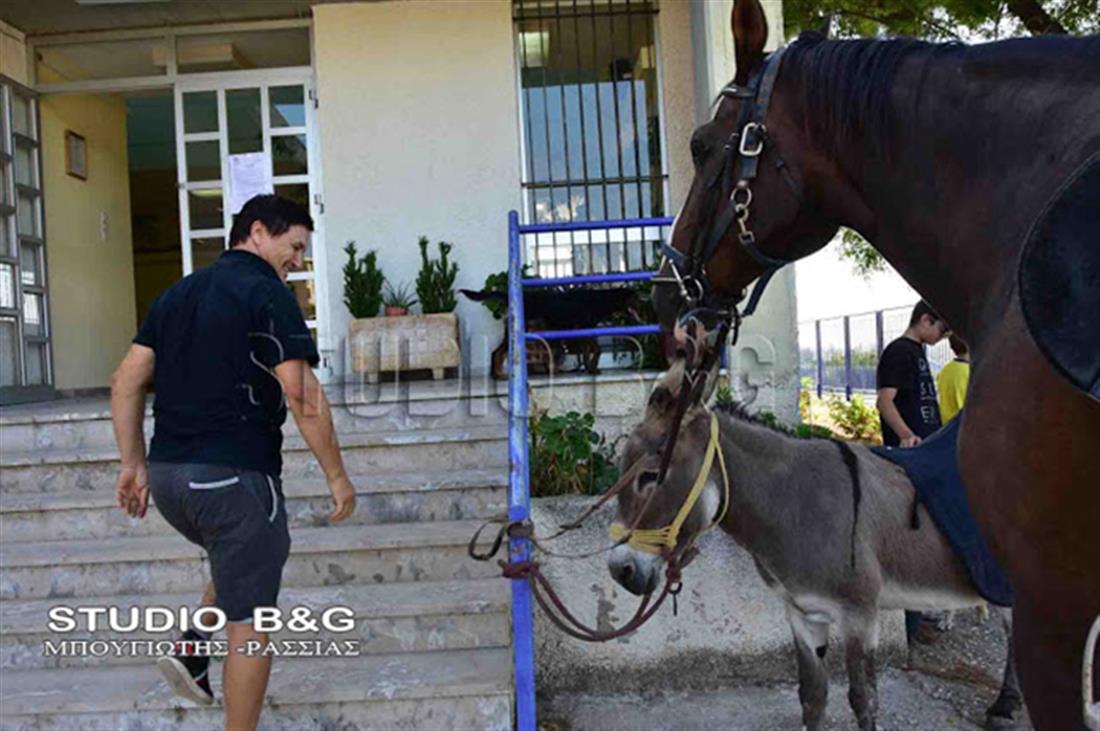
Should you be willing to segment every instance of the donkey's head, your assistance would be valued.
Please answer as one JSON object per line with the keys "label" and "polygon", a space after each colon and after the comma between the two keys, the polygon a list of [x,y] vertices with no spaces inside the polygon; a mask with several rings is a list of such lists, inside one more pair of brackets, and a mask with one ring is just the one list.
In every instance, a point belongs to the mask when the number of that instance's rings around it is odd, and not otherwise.
{"label": "donkey's head", "polygon": [[748,283],[824,246],[837,231],[837,225],[819,214],[817,195],[807,188],[808,169],[819,163],[806,140],[791,73],[781,73],[782,51],[764,55],[768,27],[759,0],[735,0],[731,19],[736,62],[736,78],[722,90],[713,119],[695,130],[690,142],[695,171],[694,180],[674,225],[653,297],[661,324],[669,330],[688,309],[703,306],[723,309],[743,298]]}
{"label": "donkey's head", "polygon": [[668,562],[681,566],[690,561],[695,552],[693,544],[701,533],[721,520],[729,504],[728,485],[712,415],[698,404],[691,406],[684,416],[664,478],[659,481],[660,466],[666,443],[672,431],[677,394],[673,386],[675,379],[667,378],[654,389],[647,407],[646,417],[631,433],[622,453],[623,472],[631,481],[618,494],[617,513],[611,528],[611,538],[619,543],[609,553],[608,566],[612,577],[633,594],[645,594],[655,589]]}

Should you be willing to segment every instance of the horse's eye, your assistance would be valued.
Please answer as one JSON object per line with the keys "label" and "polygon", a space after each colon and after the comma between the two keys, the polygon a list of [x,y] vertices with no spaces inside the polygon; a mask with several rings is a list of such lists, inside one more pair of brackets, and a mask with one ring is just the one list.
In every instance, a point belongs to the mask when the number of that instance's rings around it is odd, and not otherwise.
{"label": "horse's eye", "polygon": [[639,490],[645,491],[651,489],[656,486],[659,475],[658,472],[651,470],[645,470],[640,473],[637,482]]}
{"label": "horse's eye", "polygon": [[706,144],[702,141],[696,138],[691,140],[690,147],[692,157],[694,162],[698,165],[707,155],[708,149]]}

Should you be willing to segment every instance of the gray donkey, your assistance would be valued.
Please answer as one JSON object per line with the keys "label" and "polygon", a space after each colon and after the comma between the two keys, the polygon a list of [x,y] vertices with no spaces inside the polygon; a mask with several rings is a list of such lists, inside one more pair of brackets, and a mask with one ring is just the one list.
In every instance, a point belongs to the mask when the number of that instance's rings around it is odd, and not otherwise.
{"label": "gray donkey", "polygon": [[[613,535],[622,536],[636,529],[655,529],[672,524],[698,478],[707,480],[676,537],[664,538],[673,546],[662,553],[642,538],[614,546],[607,563],[614,580],[636,595],[656,589],[669,554],[681,565],[691,560],[698,535],[716,523],[752,554],[765,583],[784,598],[796,650],[803,723],[810,731],[824,727],[828,677],[824,660],[831,629],[840,634],[849,681],[849,700],[861,730],[876,728],[877,693],[874,658],[880,609],[958,609],[983,604],[963,565],[921,505],[920,529],[909,526],[916,492],[903,470],[860,445],[821,439],[805,440],[788,437],[758,423],[739,406],[716,417],[696,404],[685,415],[664,482],[656,485],[661,452],[673,417],[675,395],[668,379],[652,392],[645,419],[632,431],[622,454],[623,469],[637,475],[619,494]],[[1010,644],[1000,696],[987,711],[987,725],[996,727],[1012,720],[1022,705]],[[711,438],[712,418],[716,418],[721,460],[712,459],[708,477],[699,478]],[[1009,613],[1003,612],[1006,634],[1011,635]],[[728,472],[728,500],[724,490],[723,469]]]}

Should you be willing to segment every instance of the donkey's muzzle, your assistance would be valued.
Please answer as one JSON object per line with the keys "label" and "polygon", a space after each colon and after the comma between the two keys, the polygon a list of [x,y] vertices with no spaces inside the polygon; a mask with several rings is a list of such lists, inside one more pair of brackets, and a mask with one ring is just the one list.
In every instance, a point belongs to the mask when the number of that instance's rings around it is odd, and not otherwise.
{"label": "donkey's muzzle", "polygon": [[625,546],[619,546],[613,551],[608,561],[608,569],[613,579],[627,590],[636,595],[642,595],[650,593],[656,589],[660,573],[654,569],[655,557],[648,554],[639,555],[633,550]]}

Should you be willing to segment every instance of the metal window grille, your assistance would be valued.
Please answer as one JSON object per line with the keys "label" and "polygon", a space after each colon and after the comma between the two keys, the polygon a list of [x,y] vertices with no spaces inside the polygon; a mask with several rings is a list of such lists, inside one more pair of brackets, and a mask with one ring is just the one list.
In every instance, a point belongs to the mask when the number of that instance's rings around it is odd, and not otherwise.
{"label": "metal window grille", "polygon": [[[645,218],[665,216],[667,177],[664,166],[656,27],[657,0],[513,0],[515,37],[523,120],[525,218],[529,224]],[[554,277],[653,269],[658,263],[660,228],[623,229],[539,235],[525,245],[526,261],[533,275]]]}

